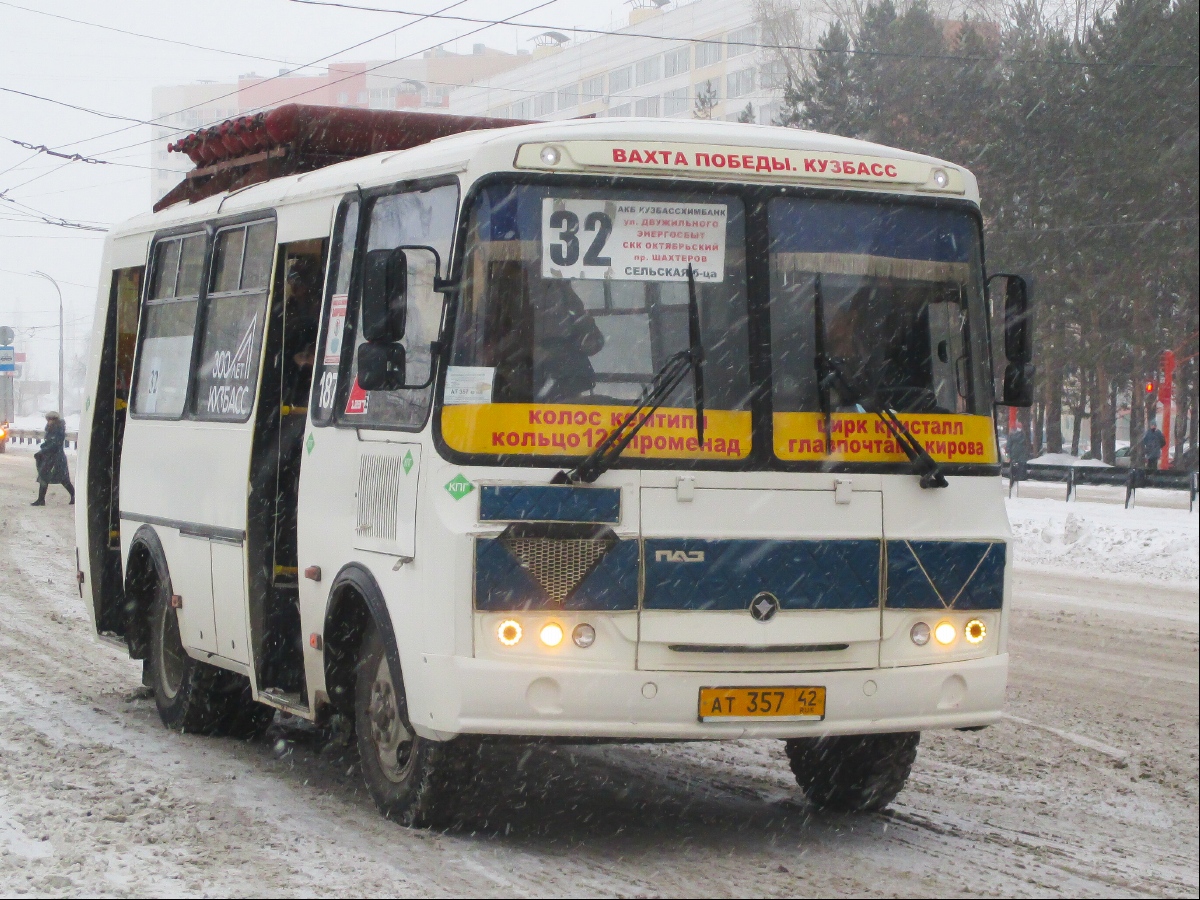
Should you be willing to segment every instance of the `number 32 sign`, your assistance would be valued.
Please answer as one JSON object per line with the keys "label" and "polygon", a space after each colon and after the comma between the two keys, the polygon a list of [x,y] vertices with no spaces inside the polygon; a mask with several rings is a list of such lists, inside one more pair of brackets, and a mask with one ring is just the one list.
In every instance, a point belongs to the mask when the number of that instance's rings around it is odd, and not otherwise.
{"label": "number 32 sign", "polygon": [[542,209],[542,277],[558,279],[602,279],[648,281],[686,281],[689,264],[697,282],[721,282],[724,278],[727,208],[725,204],[619,201],[544,198]]}

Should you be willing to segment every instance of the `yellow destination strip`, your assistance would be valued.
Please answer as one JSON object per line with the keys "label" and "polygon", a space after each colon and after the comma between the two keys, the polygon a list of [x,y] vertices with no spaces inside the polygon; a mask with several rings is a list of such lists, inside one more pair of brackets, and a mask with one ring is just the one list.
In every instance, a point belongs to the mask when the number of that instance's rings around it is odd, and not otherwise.
{"label": "yellow destination strip", "polygon": [[[832,417],[832,444],[830,453],[825,453],[824,416],[820,413],[774,413],[774,453],[779,459],[797,461],[831,459],[853,462],[904,462],[907,458],[878,416],[866,413],[835,413]],[[997,463],[997,451],[993,423],[990,417],[974,415],[919,414],[900,414],[900,419],[937,462],[992,464]]]}
{"label": "yellow destination strip", "polygon": [[[479,454],[562,456],[586,456],[632,411],[632,407],[564,404],[498,404],[444,405],[441,422],[443,438],[450,447],[461,452]],[[751,416],[749,412],[710,410],[705,412],[704,447],[697,448],[694,410],[665,407],[654,413],[623,454],[629,457],[673,459],[743,459],[751,449]]]}

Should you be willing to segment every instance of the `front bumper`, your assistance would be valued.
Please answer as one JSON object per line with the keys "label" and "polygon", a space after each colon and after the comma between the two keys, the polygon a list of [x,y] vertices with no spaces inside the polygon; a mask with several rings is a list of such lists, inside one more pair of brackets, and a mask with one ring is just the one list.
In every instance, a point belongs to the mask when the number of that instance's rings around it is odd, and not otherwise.
{"label": "front bumper", "polygon": [[[416,671],[405,672],[410,718],[416,731],[426,737],[443,740],[458,734],[625,739],[629,740],[775,738],[912,731],[990,725],[999,720],[1004,702],[1009,656],[1002,654],[973,660],[882,669],[813,672],[759,673],[610,671],[421,654]],[[826,719],[820,721],[701,723],[696,715],[700,687],[775,686],[824,685],[827,689]]]}

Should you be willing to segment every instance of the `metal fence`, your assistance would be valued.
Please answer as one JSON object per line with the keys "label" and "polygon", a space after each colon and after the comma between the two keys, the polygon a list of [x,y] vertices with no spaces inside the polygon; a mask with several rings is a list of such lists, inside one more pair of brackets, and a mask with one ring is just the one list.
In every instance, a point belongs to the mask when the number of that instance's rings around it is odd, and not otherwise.
{"label": "metal fence", "polygon": [[1196,472],[1183,472],[1167,470],[1127,469],[1091,466],[1045,465],[1027,465],[1014,478],[1013,467],[1009,464],[1002,466],[1002,474],[1009,479],[1009,497],[1013,496],[1021,481],[1059,483],[1065,486],[1065,501],[1069,502],[1075,499],[1077,486],[1125,486],[1125,508],[1132,508],[1136,502],[1136,491],[1141,488],[1187,491],[1189,495],[1189,512],[1195,508],[1198,491],[1198,476]]}
{"label": "metal fence", "polygon": [[[7,442],[18,444],[40,444],[44,438],[44,431],[36,429],[9,429]],[[78,434],[70,431],[66,436],[65,448],[70,448],[78,449]]]}

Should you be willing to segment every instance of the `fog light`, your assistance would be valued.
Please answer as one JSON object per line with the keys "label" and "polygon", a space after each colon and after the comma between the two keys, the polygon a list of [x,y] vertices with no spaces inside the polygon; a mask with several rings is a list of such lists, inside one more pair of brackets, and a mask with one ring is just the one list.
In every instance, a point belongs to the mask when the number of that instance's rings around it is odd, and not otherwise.
{"label": "fog light", "polygon": [[523,632],[520,625],[517,621],[509,619],[500,623],[497,630],[497,635],[499,640],[503,645],[511,647],[517,644],[521,639]]}
{"label": "fog light", "polygon": [[982,642],[986,636],[987,630],[984,622],[977,619],[973,619],[967,623],[964,629],[964,635],[967,641],[972,644],[978,644]]}
{"label": "fog light", "polygon": [[564,637],[564,633],[562,627],[555,623],[549,623],[542,627],[539,636],[542,643],[549,647],[556,647],[561,643]]}
{"label": "fog light", "polygon": [[933,170],[932,176],[934,184],[939,188],[943,188],[947,187],[949,180],[948,173],[944,170],[939,168]]}
{"label": "fog light", "polygon": [[554,166],[561,160],[561,154],[558,148],[551,146],[547,146],[542,149],[540,153],[541,160],[547,165]]}
{"label": "fog light", "polygon": [[931,629],[925,622],[918,622],[911,627],[910,634],[910,638],[915,645],[920,646],[924,646],[929,642],[931,634]]}
{"label": "fog light", "polygon": [[584,623],[578,625],[573,629],[572,638],[575,645],[583,649],[590,647],[595,642],[596,634],[594,627],[589,624]]}
{"label": "fog light", "polygon": [[934,628],[934,638],[939,644],[946,645],[953,643],[956,637],[956,631],[953,625],[949,622],[941,622]]}

